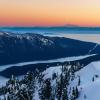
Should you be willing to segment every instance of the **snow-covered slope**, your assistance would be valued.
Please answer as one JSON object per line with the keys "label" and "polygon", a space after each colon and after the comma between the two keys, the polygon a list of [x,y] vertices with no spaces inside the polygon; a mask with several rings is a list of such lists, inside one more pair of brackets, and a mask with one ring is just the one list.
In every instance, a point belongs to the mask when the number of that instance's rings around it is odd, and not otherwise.
{"label": "snow-covered slope", "polygon": [[[100,100],[100,93],[99,95],[100,91],[100,62],[93,62],[91,63],[75,73],[75,78],[74,80],[70,82],[69,88],[76,87],[78,84],[78,80],[80,76],[80,85],[78,87],[80,94],[79,93],[79,98],[76,100]],[[55,73],[59,76],[61,73],[61,68],[63,67],[59,66],[60,67],[56,66],[58,67],[51,67],[47,69],[43,72],[44,76],[44,78],[45,80],[49,78],[51,79],[53,74]],[[55,83],[55,80],[52,81],[52,87]],[[34,97],[36,97],[37,93],[36,93]]]}
{"label": "snow-covered slope", "polygon": [[76,72],[76,77],[77,75],[80,76],[81,82],[80,87],[79,85],[80,93],[80,98],[79,96],[78,100],[100,100],[100,93],[99,95],[100,91],[100,62],[92,62],[92,63],[88,65],[82,69],[80,71]]}
{"label": "snow-covered slope", "polygon": [[[100,93],[99,95],[100,91],[100,61],[97,62],[93,62],[89,64],[83,68],[78,71],[75,72],[75,69],[78,69],[78,66],[82,66],[77,64],[73,66],[74,65],[69,65],[71,64],[61,67],[63,66],[50,67],[45,70],[44,71],[39,73],[39,70],[35,71],[37,72],[37,76],[34,79],[34,87],[33,100],[42,100],[40,99],[41,97],[41,93],[42,89],[46,89],[44,87],[46,86],[46,82],[49,82],[50,80],[50,85],[52,89],[52,92],[51,93],[55,93],[55,97],[54,97],[55,99],[53,100],[59,100],[55,98],[57,98],[57,91],[55,91],[59,88],[58,87],[60,83],[58,82],[61,82],[61,77],[64,81],[63,82],[66,82],[67,77],[69,77],[68,80],[67,88],[64,88],[68,90],[66,92],[68,96],[68,100],[71,100],[72,96],[73,98],[73,89],[78,88],[78,97],[77,99],[75,98],[72,100],[96,100],[100,100]],[[64,84],[59,86],[63,86],[65,84],[63,83]],[[50,95],[54,96],[52,94]],[[74,71],[75,73],[72,72]],[[64,76],[67,75],[66,77]],[[79,81],[80,78],[80,83]]]}
{"label": "snow-covered slope", "polygon": [[96,79],[95,76],[98,75],[98,76],[97,80],[99,78],[100,74],[100,62],[93,62],[91,63],[76,73],[77,76],[78,74],[81,78],[81,85],[83,85],[87,84],[91,82],[93,77]]}

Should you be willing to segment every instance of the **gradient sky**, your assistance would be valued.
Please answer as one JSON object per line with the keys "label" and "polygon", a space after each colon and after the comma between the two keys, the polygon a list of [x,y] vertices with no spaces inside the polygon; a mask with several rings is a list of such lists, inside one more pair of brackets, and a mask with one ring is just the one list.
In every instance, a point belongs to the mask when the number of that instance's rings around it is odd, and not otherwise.
{"label": "gradient sky", "polygon": [[100,26],[100,0],[0,0],[0,26],[56,26],[70,24],[85,26]]}

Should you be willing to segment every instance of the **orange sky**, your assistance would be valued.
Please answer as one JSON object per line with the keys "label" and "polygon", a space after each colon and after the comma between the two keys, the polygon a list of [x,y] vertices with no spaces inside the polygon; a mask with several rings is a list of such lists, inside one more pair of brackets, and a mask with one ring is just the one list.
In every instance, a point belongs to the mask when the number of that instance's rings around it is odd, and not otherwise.
{"label": "orange sky", "polygon": [[85,26],[100,26],[100,0],[0,0],[0,26],[54,26],[70,24]]}

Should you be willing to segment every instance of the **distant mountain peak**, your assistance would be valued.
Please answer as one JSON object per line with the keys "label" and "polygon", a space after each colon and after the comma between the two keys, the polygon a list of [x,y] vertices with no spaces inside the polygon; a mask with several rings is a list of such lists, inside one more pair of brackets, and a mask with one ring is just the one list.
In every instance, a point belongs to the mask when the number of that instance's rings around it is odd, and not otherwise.
{"label": "distant mountain peak", "polygon": [[80,27],[80,26],[72,24],[66,24],[65,27]]}

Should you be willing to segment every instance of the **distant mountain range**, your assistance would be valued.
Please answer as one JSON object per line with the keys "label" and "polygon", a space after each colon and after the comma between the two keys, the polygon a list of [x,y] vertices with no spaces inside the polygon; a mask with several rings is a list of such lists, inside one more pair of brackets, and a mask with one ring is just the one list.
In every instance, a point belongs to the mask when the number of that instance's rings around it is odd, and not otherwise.
{"label": "distant mountain range", "polygon": [[77,40],[70,39],[62,37],[51,37],[45,36],[38,34],[27,33],[25,34],[18,34],[2,32],[0,34],[0,65],[10,64],[14,63],[30,61],[41,60],[46,60],[59,58],[66,57],[77,56],[89,54],[96,54],[100,53],[100,45],[96,46],[98,44],[88,42],[84,42]]}
{"label": "distant mountain range", "polygon": [[92,31],[90,32],[94,31],[98,31],[96,32],[100,31],[100,27],[85,27],[73,25],[67,24],[69,25],[62,26],[58,26],[48,27],[50,26],[47,27],[43,26],[45,27],[41,26],[27,27],[15,27],[17,26],[13,27],[0,27],[0,31],[3,32],[18,32],[16,33],[23,32],[23,33],[30,32],[38,32],[36,33],[41,32],[39,33],[45,32],[43,33],[48,32],[61,32],[74,31]]}

